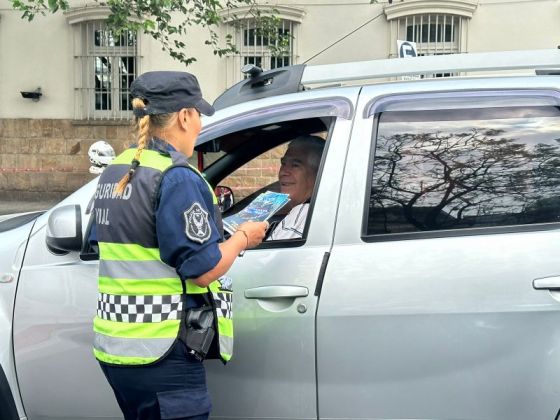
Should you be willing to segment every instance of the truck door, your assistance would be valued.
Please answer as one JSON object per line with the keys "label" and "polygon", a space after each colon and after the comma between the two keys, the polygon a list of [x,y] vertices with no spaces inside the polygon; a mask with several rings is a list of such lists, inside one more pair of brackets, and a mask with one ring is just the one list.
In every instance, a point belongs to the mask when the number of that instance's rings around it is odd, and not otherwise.
{"label": "truck door", "polygon": [[[343,93],[346,98],[332,99],[332,93],[324,92],[325,99],[304,97],[301,101],[276,100],[277,104],[255,111],[254,116],[246,114],[238,125],[248,137],[247,129],[255,123],[260,126],[266,121],[265,132],[259,138],[260,145],[275,138],[275,133],[288,125],[296,132],[303,128],[303,116],[323,118],[331,122],[323,159],[311,204],[306,235],[303,240],[274,241],[248,251],[236,261],[227,275],[233,280],[234,296],[233,308],[235,333],[234,357],[225,368],[219,361],[207,361],[208,382],[213,405],[213,417],[228,419],[256,419],[271,418],[294,419],[316,419],[315,318],[317,298],[314,294],[321,269],[332,243],[337,202],[342,178],[341,157],[346,153],[352,122],[349,105],[356,103],[358,88],[352,88]],[[272,158],[278,166],[281,154],[273,154]],[[286,112],[296,118],[293,122],[287,121]],[[343,114],[335,109],[342,102]],[[272,177],[277,181],[277,174],[275,170]],[[233,140],[238,141],[239,136],[232,135]],[[248,169],[240,168],[249,171],[252,167],[249,161]],[[221,132],[219,125],[215,130]]]}
{"label": "truck door", "polygon": [[559,260],[560,244],[560,142],[560,99],[557,93],[544,88],[559,79],[547,80],[542,89],[524,90],[525,85],[536,86],[534,80],[428,82],[415,85],[415,94],[407,94],[410,84],[363,88],[350,145],[332,254],[327,267],[317,314],[317,349],[319,417],[324,419],[409,418],[527,419],[554,418],[558,410],[560,330]]}

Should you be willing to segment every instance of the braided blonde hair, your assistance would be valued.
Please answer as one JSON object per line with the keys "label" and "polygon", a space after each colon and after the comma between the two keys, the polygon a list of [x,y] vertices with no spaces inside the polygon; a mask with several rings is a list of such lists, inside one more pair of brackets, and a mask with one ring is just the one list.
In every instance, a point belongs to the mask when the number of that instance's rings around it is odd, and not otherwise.
{"label": "braided blonde hair", "polygon": [[[146,115],[136,118],[137,145],[137,149],[128,171],[119,182],[115,192],[117,195],[123,193],[125,188],[130,181],[140,163],[140,159],[142,152],[146,147],[150,136],[150,131],[151,127],[160,128],[165,127],[170,124],[172,117],[177,113],[166,113],[168,114]],[[140,98],[133,98],[132,103],[133,109],[143,109],[146,107],[146,103]]]}

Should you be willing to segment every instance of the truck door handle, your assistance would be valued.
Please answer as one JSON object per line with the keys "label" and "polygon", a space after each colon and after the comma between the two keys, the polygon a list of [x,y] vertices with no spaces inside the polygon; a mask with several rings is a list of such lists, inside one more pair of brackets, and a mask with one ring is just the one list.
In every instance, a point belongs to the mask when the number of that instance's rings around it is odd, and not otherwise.
{"label": "truck door handle", "polygon": [[534,289],[540,290],[543,289],[550,289],[548,290],[560,289],[560,276],[551,276],[553,277],[538,278],[533,280],[533,285]]}
{"label": "truck door handle", "polygon": [[246,289],[244,294],[247,299],[265,299],[286,298],[290,298],[303,297],[308,296],[309,292],[308,287],[299,286],[263,286],[259,287]]}

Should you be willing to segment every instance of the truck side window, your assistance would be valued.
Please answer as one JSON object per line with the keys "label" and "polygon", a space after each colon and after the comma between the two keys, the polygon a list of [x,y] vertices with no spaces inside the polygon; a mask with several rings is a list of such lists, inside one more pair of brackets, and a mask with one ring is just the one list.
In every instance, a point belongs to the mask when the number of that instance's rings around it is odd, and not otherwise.
{"label": "truck side window", "polygon": [[367,217],[366,235],[372,235],[554,223],[560,221],[560,111],[557,106],[524,106],[382,112],[378,116],[378,125]]}

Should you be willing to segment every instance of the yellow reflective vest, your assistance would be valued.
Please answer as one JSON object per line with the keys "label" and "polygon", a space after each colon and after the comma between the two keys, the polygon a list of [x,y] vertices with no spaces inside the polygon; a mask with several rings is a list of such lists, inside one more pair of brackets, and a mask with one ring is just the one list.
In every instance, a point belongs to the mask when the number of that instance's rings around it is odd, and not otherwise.
{"label": "yellow reflective vest", "polygon": [[[97,312],[94,321],[94,355],[100,362],[117,365],[144,365],[156,362],[167,354],[185,327],[186,295],[206,295],[206,300],[213,306],[219,356],[224,363],[231,359],[233,346],[232,291],[217,280],[211,283],[208,288],[200,288],[190,281],[182,281],[175,269],[161,261],[155,226],[155,206],[161,180],[166,171],[174,167],[183,166],[201,175],[197,170],[189,165],[186,157],[177,151],[142,150],[139,167],[122,194],[115,194],[116,185],[127,172],[137,149],[131,148],[122,153],[106,169],[101,176],[95,196],[94,208],[100,257],[99,266]],[[216,209],[217,201],[212,188],[208,185]]]}

